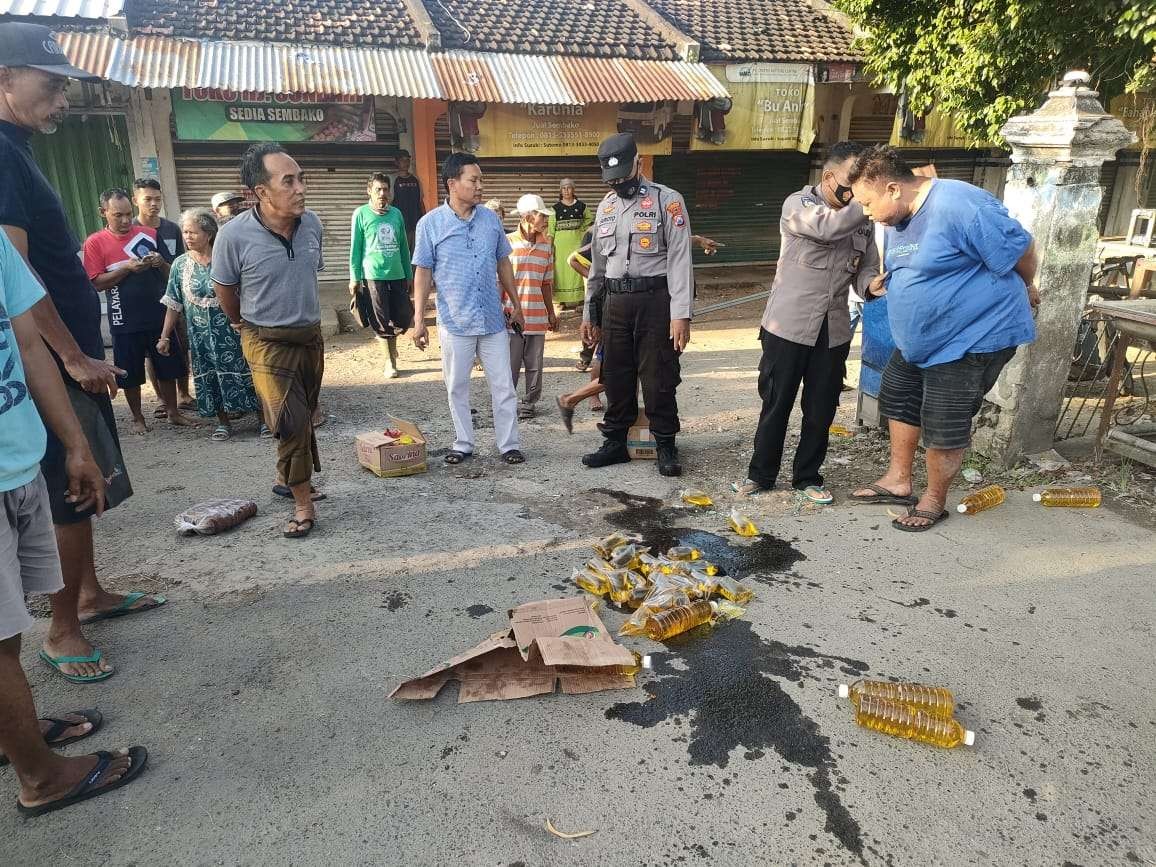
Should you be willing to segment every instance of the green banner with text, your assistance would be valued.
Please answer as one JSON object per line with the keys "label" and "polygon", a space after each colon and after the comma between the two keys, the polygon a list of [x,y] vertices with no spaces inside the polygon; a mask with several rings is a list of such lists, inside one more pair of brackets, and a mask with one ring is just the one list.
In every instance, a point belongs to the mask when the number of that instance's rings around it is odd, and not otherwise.
{"label": "green banner with text", "polygon": [[327,96],[312,94],[267,94],[228,90],[186,88],[172,91],[172,105],[178,140],[186,141],[366,142],[376,141],[373,99],[357,96]]}

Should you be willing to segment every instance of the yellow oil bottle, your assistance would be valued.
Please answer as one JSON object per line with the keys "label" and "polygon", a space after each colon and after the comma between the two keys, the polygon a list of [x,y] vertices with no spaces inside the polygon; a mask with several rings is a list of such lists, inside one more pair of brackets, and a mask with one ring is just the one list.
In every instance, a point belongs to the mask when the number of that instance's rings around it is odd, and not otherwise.
{"label": "yellow oil bottle", "polygon": [[616,531],[597,541],[593,546],[594,550],[600,557],[608,558],[615,549],[624,545],[632,543],[636,544],[641,543],[642,538],[639,534],[633,533],[624,533],[620,531]]}
{"label": "yellow oil bottle", "polygon": [[899,683],[871,680],[859,680],[850,685],[841,684],[838,689],[838,695],[842,698],[849,698],[854,706],[858,708],[864,696],[890,700],[906,706],[912,710],[921,710],[933,716],[944,719],[952,719],[955,708],[955,702],[952,693],[946,688],[928,686],[915,683]]}
{"label": "yellow oil bottle", "polygon": [[729,601],[739,605],[744,605],[752,599],[754,595],[752,590],[729,576],[717,576],[716,580],[718,593]]}
{"label": "yellow oil bottle", "polygon": [[1053,507],[1094,508],[1100,507],[1102,497],[1100,489],[1094,487],[1071,487],[1067,488],[1049,488],[1039,493],[1033,495],[1033,500],[1045,506]]}
{"label": "yellow oil bottle", "polygon": [[840,424],[832,424],[829,428],[829,434],[833,436],[848,438],[854,435],[850,429]]}
{"label": "yellow oil bottle", "polygon": [[739,535],[745,537],[752,537],[759,534],[759,530],[751,519],[736,508],[731,510],[728,520],[730,528]]}
{"label": "yellow oil bottle", "polygon": [[973,514],[997,507],[1005,501],[1006,495],[1004,490],[1001,486],[993,484],[985,487],[964,497],[957,507],[957,511],[962,514]]}
{"label": "yellow oil bottle", "polygon": [[919,742],[944,748],[953,748],[963,745],[973,746],[975,739],[975,732],[965,729],[957,720],[937,718],[921,710],[912,710],[899,702],[863,695],[856,710],[855,721],[863,727],[894,736],[915,740]]}
{"label": "yellow oil bottle", "polygon": [[610,564],[617,569],[632,569],[640,565],[640,555],[647,550],[639,547],[636,543],[630,543],[619,547],[613,550],[609,559]]}
{"label": "yellow oil bottle", "polygon": [[684,504],[700,507],[708,507],[713,506],[713,501],[709,494],[704,491],[697,489],[686,489],[681,494],[681,499]]}
{"label": "yellow oil bottle", "polygon": [[667,559],[674,561],[696,561],[702,559],[702,552],[691,546],[676,546],[669,549],[666,554]]}
{"label": "yellow oil bottle", "polygon": [[712,618],[715,609],[711,603],[699,601],[654,615],[647,621],[645,629],[647,637],[659,641],[675,636],[707,622]]}
{"label": "yellow oil bottle", "polygon": [[583,590],[594,595],[599,596],[605,595],[609,590],[609,585],[604,576],[593,572],[586,568],[573,570],[571,578],[573,582]]}

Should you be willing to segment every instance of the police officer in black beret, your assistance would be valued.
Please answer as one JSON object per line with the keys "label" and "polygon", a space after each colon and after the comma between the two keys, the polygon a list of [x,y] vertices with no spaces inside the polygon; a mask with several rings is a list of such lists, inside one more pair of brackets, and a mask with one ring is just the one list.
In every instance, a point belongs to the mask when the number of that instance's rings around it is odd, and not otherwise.
{"label": "police officer in black beret", "polygon": [[[599,205],[594,224],[582,335],[588,346],[603,341],[602,381],[606,389],[607,407],[601,429],[605,439],[600,449],[582,458],[587,467],[602,467],[630,460],[625,439],[638,414],[637,383],[641,380],[643,400],[651,432],[656,441],[658,471],[666,477],[682,474],[674,439],[680,428],[675,392],[680,382],[680,354],[689,340],[693,295],[692,237],[684,198],[676,191],[643,177],[635,140],[627,133],[607,138],[597,151],[603,178],[612,189]],[[601,298],[601,321],[596,317]]]}

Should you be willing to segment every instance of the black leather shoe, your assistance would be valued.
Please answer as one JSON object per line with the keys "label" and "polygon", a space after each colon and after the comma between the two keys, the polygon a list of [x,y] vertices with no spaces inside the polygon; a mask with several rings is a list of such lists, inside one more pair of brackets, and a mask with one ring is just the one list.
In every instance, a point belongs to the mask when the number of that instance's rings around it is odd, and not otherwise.
{"label": "black leather shoe", "polygon": [[626,444],[622,441],[606,439],[597,451],[583,456],[582,463],[586,466],[592,468],[598,468],[631,461]]}
{"label": "black leather shoe", "polygon": [[674,444],[657,444],[657,462],[660,475],[670,477],[682,476],[682,467],[678,460],[678,451]]}

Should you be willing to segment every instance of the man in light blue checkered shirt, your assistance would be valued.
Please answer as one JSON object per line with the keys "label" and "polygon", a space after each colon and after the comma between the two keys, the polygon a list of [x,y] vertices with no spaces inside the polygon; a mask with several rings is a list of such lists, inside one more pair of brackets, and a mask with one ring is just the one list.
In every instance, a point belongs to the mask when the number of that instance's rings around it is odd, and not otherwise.
{"label": "man in light blue checkered shirt", "polygon": [[482,195],[482,172],[475,156],[456,152],[446,159],[441,178],[448,197],[443,205],[422,217],[417,226],[414,255],[415,313],[414,344],[423,351],[428,345],[428,330],[424,321],[431,288],[436,285],[437,320],[444,375],[455,432],[455,443],[444,459],[450,464],[458,464],[473,454],[475,443],[469,400],[469,383],[474,357],[480,359],[490,385],[496,442],[505,463],[524,463],[517,425],[517,400],[510,369],[507,319],[502,307],[502,291],[514,306],[510,319],[519,330],[525,324],[513,283],[513,272],[509,257],[511,249],[498,216],[480,205]]}

